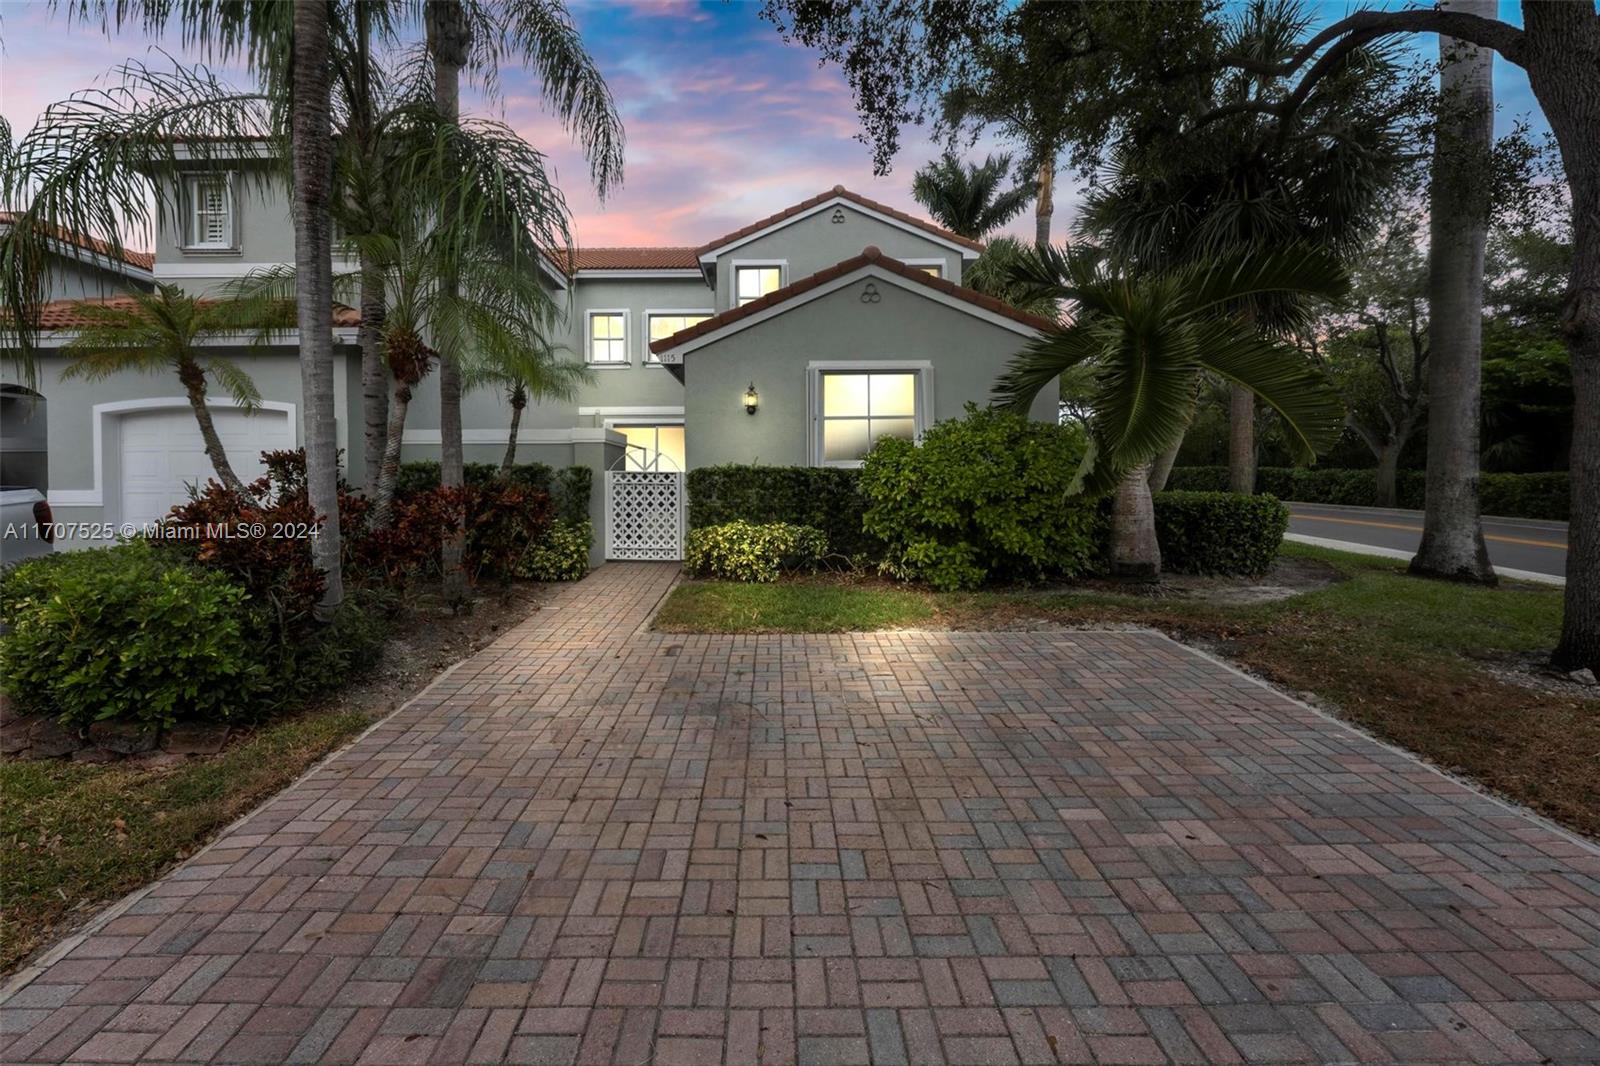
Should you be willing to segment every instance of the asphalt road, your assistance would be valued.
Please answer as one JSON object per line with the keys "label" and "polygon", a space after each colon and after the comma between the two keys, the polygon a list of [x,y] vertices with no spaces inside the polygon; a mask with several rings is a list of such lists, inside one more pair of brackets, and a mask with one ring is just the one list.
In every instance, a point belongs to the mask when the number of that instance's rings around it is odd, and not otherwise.
{"label": "asphalt road", "polygon": [[[1414,552],[1419,544],[1423,517],[1420,511],[1291,502],[1290,532],[1325,539]],[[1484,518],[1484,532],[1491,561],[1495,566],[1561,577],[1565,574],[1567,531],[1566,523],[1520,519]]]}

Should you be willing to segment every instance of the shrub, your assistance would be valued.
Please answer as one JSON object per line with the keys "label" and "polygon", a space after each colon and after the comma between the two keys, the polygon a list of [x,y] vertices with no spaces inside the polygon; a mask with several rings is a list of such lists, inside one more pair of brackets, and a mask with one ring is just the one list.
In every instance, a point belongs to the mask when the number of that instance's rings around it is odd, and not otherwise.
{"label": "shrub", "polygon": [[1288,525],[1289,507],[1271,495],[1250,496],[1221,492],[1167,491],[1154,495],[1155,524],[1164,569],[1178,572],[1225,575],[1259,575],[1271,568]]}
{"label": "shrub", "polygon": [[827,540],[822,532],[814,527],[776,522],[759,524],[737,520],[728,523],[691,530],[687,539],[685,566],[693,575],[748,582],[772,582],[785,573],[815,569],[827,551]]}
{"label": "shrub", "polygon": [[570,525],[589,524],[592,483],[592,469],[586,466],[568,466],[556,472],[550,488],[550,492],[558,519]]}
{"label": "shrub", "polygon": [[900,577],[925,581],[938,589],[974,588],[988,581],[1031,581],[1085,572],[1096,555],[1100,514],[1095,501],[1067,494],[1087,446],[1081,430],[968,406],[966,417],[939,423],[926,432],[920,445],[889,438],[881,439],[868,455],[859,484],[869,506],[863,517],[867,530],[885,542],[885,568]]}
{"label": "shrub", "polygon": [[754,523],[776,522],[811,526],[824,532],[830,552],[874,562],[882,558],[883,544],[864,529],[863,518],[868,503],[859,490],[860,472],[852,469],[808,467],[786,467],[731,464],[690,470],[686,485],[689,498],[689,525],[692,530],[741,520]]}
{"label": "shrub", "polygon": [[56,715],[64,724],[82,726],[100,720],[127,720],[156,728],[183,719],[222,719],[248,708],[265,683],[265,671],[248,629],[245,592],[221,573],[193,566],[140,540],[110,548],[66,552],[20,564],[0,578],[0,615],[10,630],[0,641],[5,690],[23,707]]}
{"label": "shrub", "polygon": [[[1480,510],[1486,515],[1565,521],[1570,517],[1570,486],[1567,472],[1540,473],[1481,473],[1479,479]],[[1367,469],[1262,467],[1257,472],[1256,491],[1298,502],[1371,507],[1375,501],[1375,470]],[[1228,474],[1226,466],[1174,467],[1166,487],[1173,490],[1228,491]],[[1425,505],[1425,472],[1404,469],[1397,474],[1397,503],[1401,508],[1420,509]]]}
{"label": "shrub", "polygon": [[262,711],[267,712],[299,706],[320,695],[332,692],[375,667],[381,659],[394,607],[387,594],[357,589],[326,622],[293,640],[268,648],[265,653],[268,658],[265,684],[258,700]]}
{"label": "shrub", "polygon": [[587,574],[593,536],[592,525],[586,520],[574,523],[561,518],[552,524],[541,541],[535,543],[523,557],[517,568],[517,576],[546,582],[579,580]]}
{"label": "shrub", "polygon": [[468,488],[465,563],[475,580],[486,580],[504,583],[510,581],[524,555],[544,537],[553,516],[548,493],[511,482],[494,480]]}

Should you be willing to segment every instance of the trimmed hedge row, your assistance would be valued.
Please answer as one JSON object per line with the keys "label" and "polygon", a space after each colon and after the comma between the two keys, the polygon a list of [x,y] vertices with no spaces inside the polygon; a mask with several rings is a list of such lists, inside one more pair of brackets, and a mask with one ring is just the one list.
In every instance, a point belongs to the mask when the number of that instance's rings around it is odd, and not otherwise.
{"label": "trimmed hedge row", "polygon": [[[593,471],[587,466],[573,466],[557,469],[542,463],[525,463],[512,466],[509,479],[512,483],[546,493],[550,496],[557,520],[573,525],[588,522]],[[403,496],[436,488],[440,485],[440,462],[431,460],[401,463],[396,482],[396,496]],[[486,484],[499,475],[499,465],[486,463],[469,463],[464,466],[465,482],[470,488]]]}
{"label": "trimmed hedge row", "polygon": [[1257,576],[1271,568],[1288,525],[1289,508],[1274,496],[1176,490],[1158,493],[1153,496],[1156,530],[1164,570],[1186,573]]}
{"label": "trimmed hedge row", "polygon": [[[1539,473],[1482,473],[1479,477],[1480,510],[1486,515],[1566,521],[1570,514],[1570,490],[1567,472]],[[1375,470],[1263,467],[1258,469],[1255,491],[1298,502],[1362,506],[1372,506],[1375,498]],[[1166,488],[1183,491],[1227,491],[1229,471],[1224,466],[1174,467]],[[1402,508],[1421,509],[1425,501],[1425,473],[1418,470],[1402,470],[1397,475],[1397,503]]]}
{"label": "trimmed hedge row", "polygon": [[827,540],[830,552],[871,561],[881,559],[885,546],[864,529],[863,518],[869,502],[860,490],[860,471],[852,469],[731,464],[692,470],[687,475],[690,529],[717,526],[740,520],[757,524],[774,523],[808,526],[821,530]]}

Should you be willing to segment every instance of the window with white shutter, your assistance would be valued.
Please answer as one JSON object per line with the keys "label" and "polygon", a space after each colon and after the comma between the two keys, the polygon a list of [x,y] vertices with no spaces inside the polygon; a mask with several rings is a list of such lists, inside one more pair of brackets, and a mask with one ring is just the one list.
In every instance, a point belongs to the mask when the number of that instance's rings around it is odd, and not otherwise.
{"label": "window with white shutter", "polygon": [[195,174],[186,177],[187,218],[186,222],[185,247],[195,249],[228,249],[234,246],[233,198],[230,177],[225,174]]}

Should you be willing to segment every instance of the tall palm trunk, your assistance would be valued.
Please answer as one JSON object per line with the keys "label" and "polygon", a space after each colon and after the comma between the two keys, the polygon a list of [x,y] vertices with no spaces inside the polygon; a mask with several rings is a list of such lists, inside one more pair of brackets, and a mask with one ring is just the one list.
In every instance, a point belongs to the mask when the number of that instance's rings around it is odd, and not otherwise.
{"label": "tall palm trunk", "polygon": [[1161,573],[1161,556],[1156,534],[1153,501],[1149,482],[1151,465],[1147,463],[1126,473],[1115,491],[1111,520],[1111,570],[1114,577],[1131,580],[1156,581]]}
{"label": "tall palm trunk", "polygon": [[[1484,167],[1492,142],[1493,100],[1491,51],[1441,36],[1441,94],[1444,111],[1437,131],[1431,177],[1429,291],[1432,336],[1429,366],[1429,418],[1424,525],[1420,547],[1410,566],[1412,573],[1483,583],[1496,581],[1482,533],[1478,496],[1481,344],[1484,259],[1490,208]],[[1450,0],[1448,8],[1494,19],[1497,0]]]}
{"label": "tall palm trunk", "polygon": [[1151,467],[1148,482],[1150,491],[1155,494],[1164,490],[1174,467],[1183,442],[1181,436],[1175,443],[1156,457]]}
{"label": "tall palm trunk", "polygon": [[313,563],[324,573],[326,585],[320,609],[328,614],[343,602],[333,363],[331,229],[329,209],[332,181],[329,19],[327,0],[294,0],[293,25],[291,125],[297,314],[308,493],[311,510],[323,523],[312,543]]}
{"label": "tall palm trunk", "polygon": [[207,402],[207,391],[203,369],[191,359],[185,358],[178,364],[178,377],[183,385],[201,434],[205,452],[221,484],[230,491],[240,495],[246,495],[245,487],[232,468],[216,430]]}
{"label": "tall palm trunk", "polygon": [[[466,61],[470,44],[470,28],[457,0],[428,0],[425,16],[428,47],[433,59],[435,106],[442,116],[452,121],[459,119],[459,90],[460,72]],[[441,352],[439,372],[441,450],[441,485],[450,488],[464,486],[464,453],[461,417],[461,375],[455,352]],[[444,592],[448,600],[460,600],[466,593],[466,575],[463,563],[465,533],[464,515],[457,519],[457,529],[443,542],[442,561]],[[444,278],[440,284],[447,289],[454,286],[454,279]]]}
{"label": "tall palm trunk", "polygon": [[388,383],[383,354],[382,328],[386,315],[386,295],[383,275],[363,252],[360,265],[360,325],[358,334],[361,351],[362,381],[362,404],[364,428],[364,485],[368,492],[375,491],[385,446],[387,425]]}
{"label": "tall palm trunk", "polygon": [[1036,197],[1036,244],[1041,247],[1049,245],[1051,238],[1051,230],[1053,214],[1053,187],[1055,172],[1055,162],[1052,154],[1040,161],[1038,176],[1038,189]]}
{"label": "tall palm trunk", "polygon": [[521,417],[527,401],[526,390],[520,381],[513,385],[509,398],[512,413],[510,422],[507,446],[500,469],[501,475],[508,475],[515,464]]}
{"label": "tall palm trunk", "polygon": [[413,386],[396,378],[393,382],[391,394],[387,401],[388,417],[385,438],[385,446],[374,483],[374,502],[370,526],[374,529],[386,528],[391,522],[394,495],[400,463],[404,424],[413,392]]}
{"label": "tall palm trunk", "polygon": [[1244,494],[1254,494],[1256,479],[1255,426],[1255,395],[1248,387],[1235,383],[1229,388],[1229,492]]}

